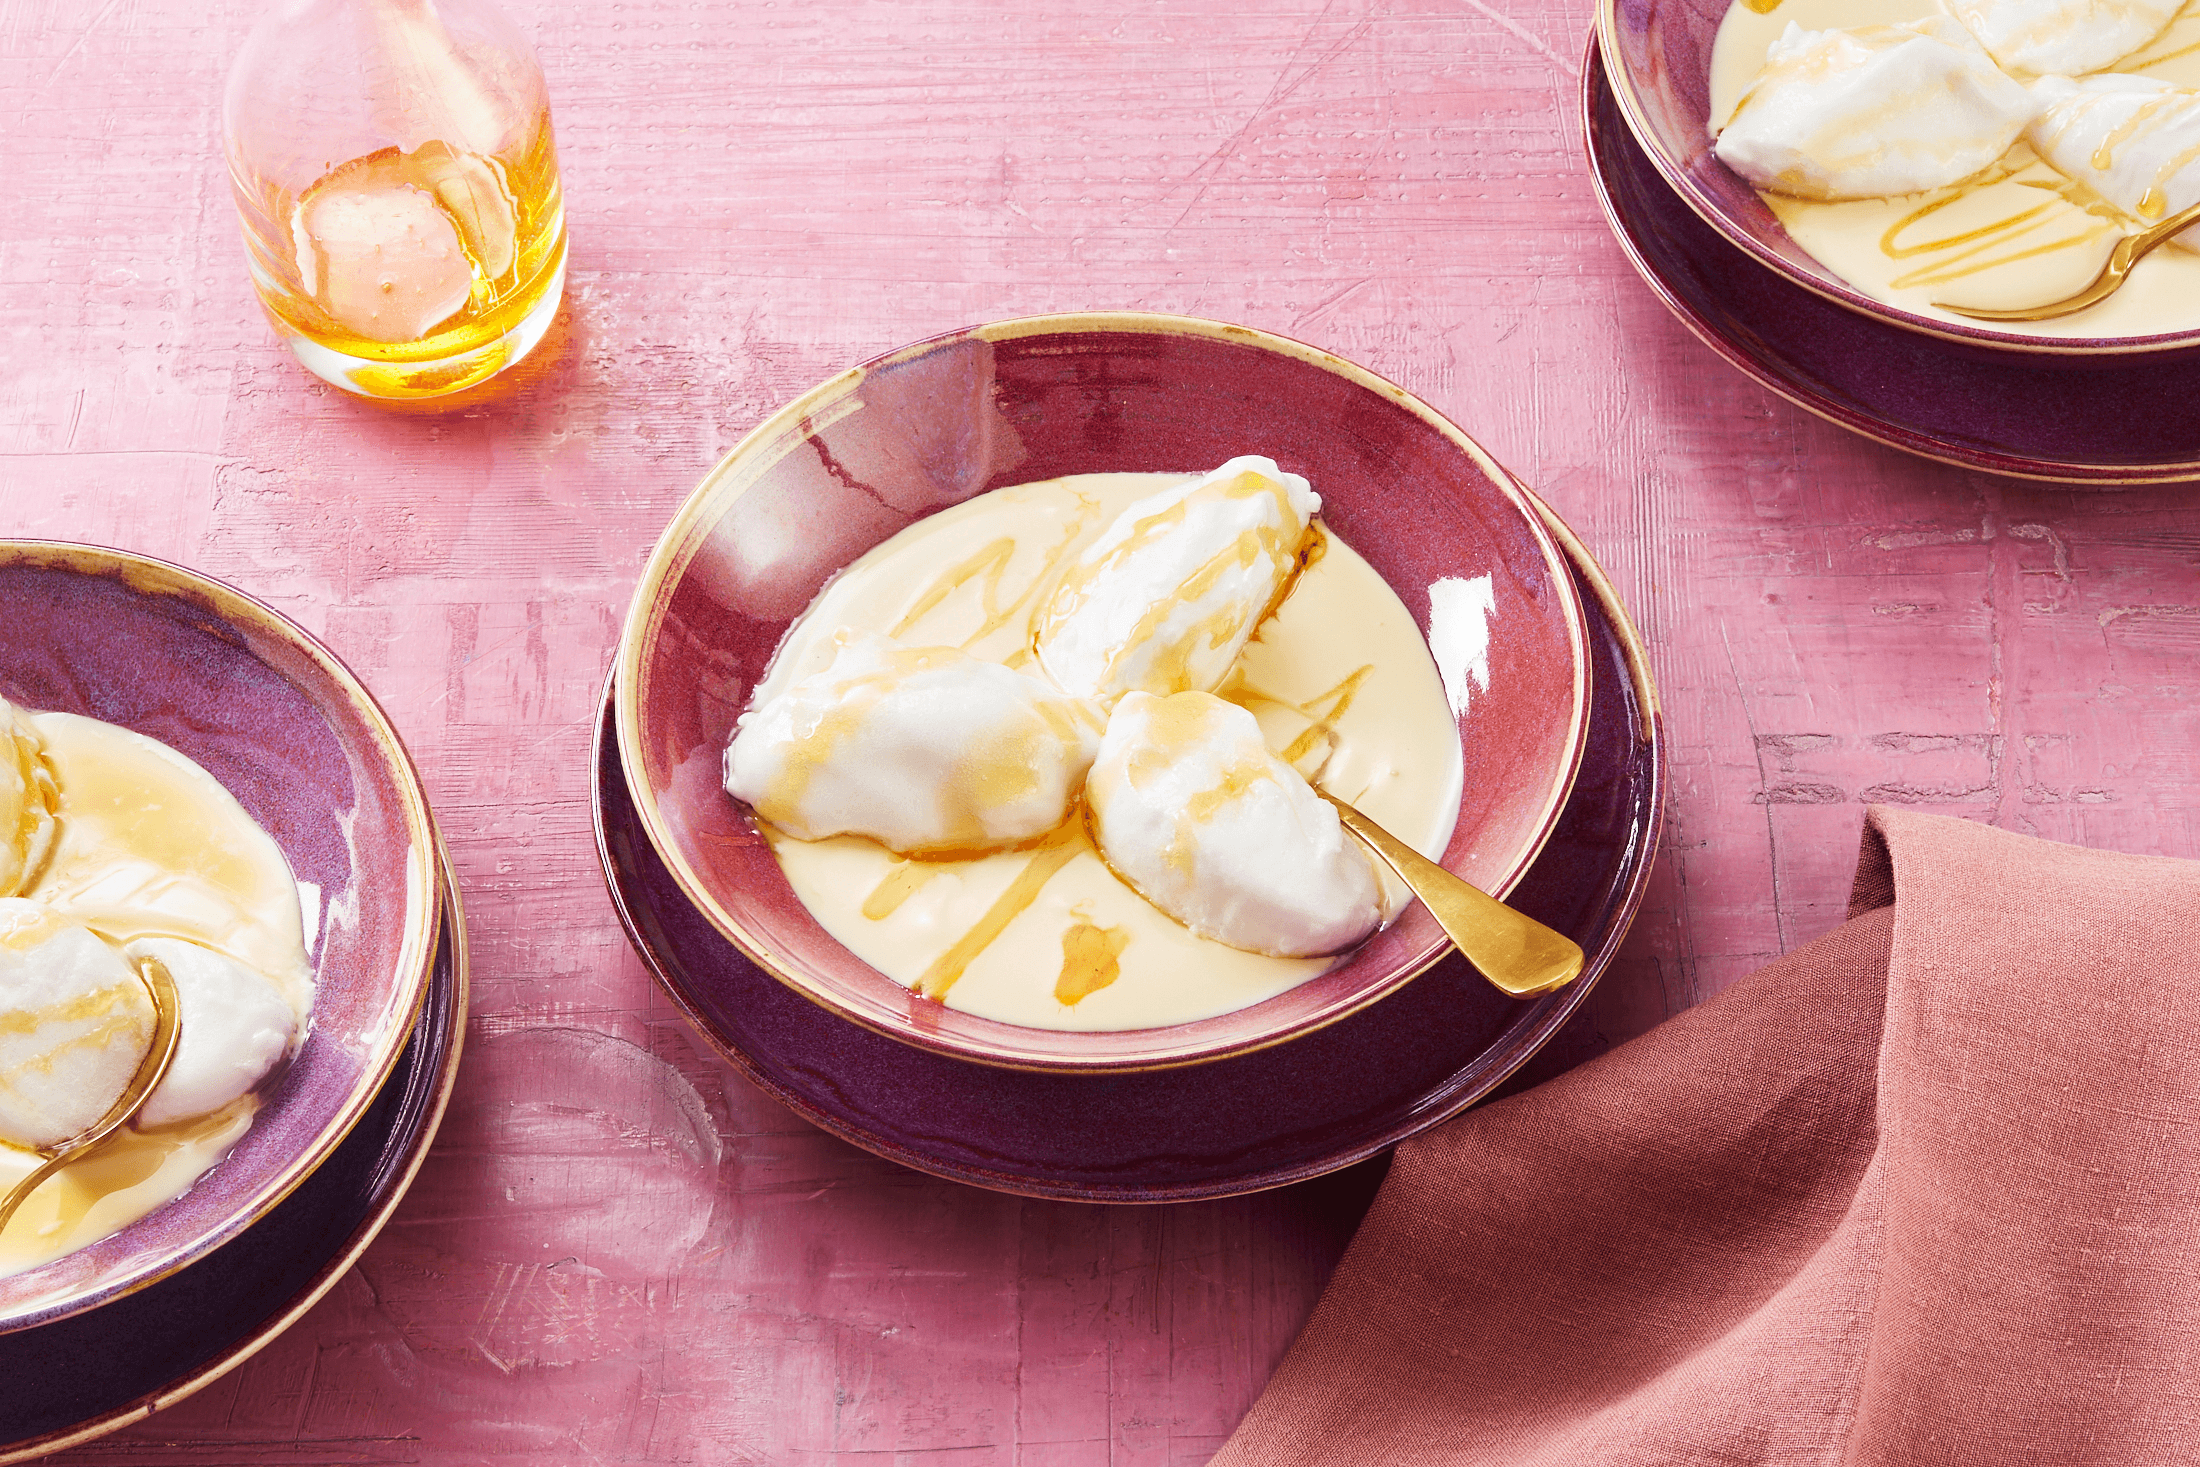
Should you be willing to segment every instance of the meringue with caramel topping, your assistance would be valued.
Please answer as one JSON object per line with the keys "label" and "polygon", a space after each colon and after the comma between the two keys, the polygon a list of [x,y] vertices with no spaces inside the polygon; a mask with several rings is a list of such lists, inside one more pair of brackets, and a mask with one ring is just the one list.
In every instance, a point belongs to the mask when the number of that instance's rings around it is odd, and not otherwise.
{"label": "meringue with caramel topping", "polygon": [[1368,853],[1300,774],[1267,748],[1254,714],[1205,693],[1187,691],[1164,698],[1132,692],[1116,706],[1087,786],[1094,831],[1102,857],[1149,901],[1196,933],[1247,951],[1288,958],[1322,956],[1350,947],[1372,932],[1383,917],[1380,885]]}
{"label": "meringue with caramel topping", "polygon": [[175,982],[181,1019],[177,1049],[168,1070],[137,1116],[139,1126],[157,1127],[218,1111],[251,1092],[288,1053],[299,1029],[298,1016],[268,977],[210,948],[177,938],[147,937],[128,942],[123,952],[129,959],[161,962]]}
{"label": "meringue with caramel topping", "polygon": [[1097,710],[1021,673],[950,647],[907,647],[879,634],[843,632],[832,664],[745,715],[724,759],[726,789],[771,823],[804,840],[855,833],[903,855],[980,850],[1033,840],[1065,821],[1097,749],[1102,722]]}
{"label": "meringue with caramel topping", "polygon": [[120,953],[87,928],[27,899],[0,899],[0,1142],[31,1151],[56,1146],[95,1126],[126,1089],[152,1043],[156,1013],[146,988]]}
{"label": "meringue with caramel topping", "polygon": [[1232,459],[1204,476],[1128,505],[1065,572],[1038,622],[1034,645],[1040,667],[1063,692],[1109,704],[1127,692],[1212,691],[1228,675],[1248,637],[1281,597],[1297,567],[1309,524],[1321,505],[1303,477],[1282,472],[1270,458],[1247,456]]}
{"label": "meringue with caramel topping", "polygon": [[56,826],[54,811],[59,795],[36,732],[5,699],[0,699],[0,898],[13,895],[38,873],[52,847]]}
{"label": "meringue with caramel topping", "polygon": [[[2097,280],[2119,242],[2200,196],[2189,180],[2188,102],[2200,91],[2200,8],[2153,0],[1732,0],[1711,48],[1709,115],[1714,133],[1731,118],[1716,151],[1746,177],[1792,243],[1849,288],[1899,311],[1968,330],[1980,329],[1967,310],[2022,312],[2067,299]],[[1980,126],[1918,128],[1920,118],[1978,112],[1977,63],[1951,69],[1947,85],[1860,71],[1843,113],[1858,175],[1891,192],[1866,197],[1781,177],[1782,160],[1743,155],[1751,121],[1800,35],[1864,37],[1867,24],[1934,31],[1959,50],[1977,46],[2006,82],[2026,88],[2031,119],[2003,154],[1987,158],[1998,131]],[[2038,338],[2145,338],[2200,329],[2200,235],[2184,249],[2150,251],[2109,296],[2073,314],[1996,321],[1989,330]],[[1890,164],[1960,142],[1966,151],[1943,170],[1923,172]],[[2012,108],[2005,86],[1984,82]]]}
{"label": "meringue with caramel topping", "polygon": [[2026,88],[2003,73],[1965,28],[1946,18],[1933,17],[1905,24],[1811,31],[1792,25],[1767,52],[1765,67],[1716,139],[1716,156],[1754,184],[1779,193],[1821,201],[1882,197],[1950,185],[1991,165],[2019,138],[2035,107]]}
{"label": "meringue with caramel topping", "polygon": [[1942,0],[1944,10],[1958,20],[2002,68],[2014,74],[2078,76],[2101,70],[2147,45],[2173,21],[2184,0]]}
{"label": "meringue with caramel topping", "polygon": [[[2151,223],[2200,201],[2200,92],[2143,77],[2106,73],[2075,80],[2059,76],[2042,78],[2032,89],[2044,106],[2027,134],[2034,148],[2056,170],[2090,189],[2136,222]],[[2200,226],[2181,232],[2172,243],[2194,249]]]}
{"label": "meringue with caramel topping", "polygon": [[[1313,777],[1427,855],[1445,850],[1459,808],[1464,766],[1456,716],[1424,633],[1396,590],[1330,526],[1308,522],[1320,501],[1270,460],[1247,457],[1210,472],[1083,474],[998,488],[912,523],[834,576],[784,637],[735,731],[733,794],[747,800],[791,890],[825,931],[890,980],[951,1009],[1001,1022],[1055,1030],[1120,1031],[1188,1023],[1259,1003],[1327,971],[1373,925],[1403,912],[1412,895],[1356,852],[1334,849],[1345,897],[1269,915],[1243,891],[1276,891],[1231,870],[1244,854],[1229,843],[1268,802],[1215,812],[1213,849],[1194,831],[1191,863],[1209,878],[1220,921],[1196,900],[1166,911],[1133,883],[1155,857],[1138,833],[1137,793],[1111,805],[1123,863],[1113,868],[1099,850],[1096,777],[1087,771],[1113,700],[1119,741],[1145,721],[1147,675],[1196,706],[1224,706],[1232,738],[1250,728],[1302,800]],[[1030,830],[1058,809],[1058,824],[1026,839],[981,849],[896,851],[869,834],[804,838],[772,816],[774,782],[812,780],[796,803],[807,830],[858,825],[854,819],[819,820],[812,798],[844,776],[905,846],[919,825],[944,826],[919,771],[959,739],[902,720],[893,738],[930,751],[861,761],[852,742],[804,776],[781,759],[749,766],[768,709],[822,673],[818,704],[803,715],[824,730],[850,647],[865,631],[954,667],[946,647],[991,666],[987,677],[1046,687],[1090,718],[1094,742],[1059,770],[1061,795],[1034,802]],[[1260,571],[1203,609],[1188,639],[1175,613],[1242,569]],[[1107,652],[1159,607],[1145,633],[1169,645]],[[974,714],[949,706],[942,717],[968,724]],[[1138,584],[1147,605],[1117,604]],[[1190,926],[1230,932],[1236,947]],[[1179,674],[1213,691],[1174,688]],[[772,742],[791,743],[793,719]]]}
{"label": "meringue with caramel topping", "polygon": [[170,1069],[130,1123],[31,1192],[0,1233],[0,1274],[37,1266],[102,1238],[176,1197],[223,1157],[251,1125],[259,1090],[301,1041],[310,1020],[314,986],[300,887],[280,847],[218,779],[182,752],[133,730],[81,715],[0,707],[0,831],[24,832],[11,847],[17,890],[0,903],[0,1193],[16,1185],[41,1165],[40,1151],[80,1134],[99,1120],[127,1086],[151,1044],[155,1012],[141,969],[157,962],[177,983],[179,1039]]}

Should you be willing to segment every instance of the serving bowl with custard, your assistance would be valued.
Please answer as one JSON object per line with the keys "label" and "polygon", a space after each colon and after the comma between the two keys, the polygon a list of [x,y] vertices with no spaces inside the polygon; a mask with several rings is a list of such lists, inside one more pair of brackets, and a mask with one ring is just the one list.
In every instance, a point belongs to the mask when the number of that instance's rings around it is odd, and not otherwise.
{"label": "serving bowl with custard", "polygon": [[2200,346],[2200,256],[2183,235],[2139,261],[2120,290],[2082,312],[2034,321],[1981,321],[1961,312],[2039,307],[2073,294],[2100,273],[2116,243],[2200,199],[2200,19],[2171,0],[1948,0],[1602,0],[1598,36],[1614,96],[1629,127],[1668,184],[1693,211],[1761,266],[1849,309],[1920,335],[2045,362],[2165,353],[2182,363]]}
{"label": "serving bowl with custard", "polygon": [[375,1098],[413,1032],[437,949],[441,904],[435,836],[418,780],[393,729],[349,672],[306,634],[262,604],[194,572],[126,552],[43,542],[0,543],[0,783],[0,1192],[34,1172],[41,1152],[84,1128],[127,1081],[151,1038],[151,1008],[138,970],[154,964],[173,978],[181,1033],[171,1066],[128,1127],[33,1190],[0,1231],[0,1331],[31,1328],[96,1306],[183,1268],[266,1215],[340,1144]]}
{"label": "serving bowl with custard", "polygon": [[1557,820],[1580,758],[1589,697],[1582,608],[1551,536],[1512,483],[1465,435],[1401,389],[1314,348],[1219,323],[1128,313],[1006,321],[922,343],[842,375],[788,406],[736,447],[677,513],[643,573],[615,669],[616,731],[636,811],[689,901],[752,960],[803,996],[904,1043],[987,1064],[1067,1071],[1131,1070],[1208,1061],[1310,1032],[1392,992],[1446,951],[1433,919],[1380,875],[1311,789],[1329,789],[1474,884],[1501,895],[1520,877]]}

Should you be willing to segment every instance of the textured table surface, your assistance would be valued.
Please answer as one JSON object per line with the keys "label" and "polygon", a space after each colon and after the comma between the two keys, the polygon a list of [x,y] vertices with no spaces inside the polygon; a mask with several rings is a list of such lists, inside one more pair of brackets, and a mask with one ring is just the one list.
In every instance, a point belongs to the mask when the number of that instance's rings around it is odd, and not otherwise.
{"label": "textured table surface", "polygon": [[589,722],[635,573],[671,508],[747,427],[812,382],[893,345],[991,317],[1116,306],[1213,315],[1301,337],[1386,373],[1447,412],[1550,498],[1610,569],[1650,638],[1670,731],[1673,798],[1656,881],[1623,960],[1536,1070],[1547,1075],[1654,1024],[1839,921],[1864,803],[1886,801],[2126,851],[2199,855],[2200,490],[2063,491],[1912,461],[1811,419],[1725,369],[1656,305],[1606,233],[1580,155],[1577,96],[1587,0],[1175,0],[1017,7],[1000,0],[511,0],[540,45],[554,100],[574,245],[567,308],[547,347],[504,400],[442,416],[398,415],[347,399],[296,368],[253,305],[218,151],[218,90],[252,12],[233,0],[0,0],[0,125],[10,177],[0,223],[0,534],[86,539],[184,561],[264,597],[327,639],[378,694],[413,747],[455,854],[473,926],[475,987],[467,1066],[441,1141],[391,1228],[321,1306],[248,1365],[173,1410],[69,1457],[82,1463],[651,1462],[1200,1463],[1232,1428],[1308,1311],[1377,1179],[1368,1169],[1249,1200],[1143,1211],[1024,1202],[923,1179],[817,1133],[702,1055],[623,943],[591,850],[586,795]]}

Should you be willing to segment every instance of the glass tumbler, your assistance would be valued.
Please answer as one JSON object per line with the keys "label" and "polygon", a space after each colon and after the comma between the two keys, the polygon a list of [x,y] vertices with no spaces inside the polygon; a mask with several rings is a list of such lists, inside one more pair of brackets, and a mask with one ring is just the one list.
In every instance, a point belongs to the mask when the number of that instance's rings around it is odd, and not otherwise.
{"label": "glass tumbler", "polygon": [[223,109],[227,157],[255,285],[271,320],[309,370],[344,390],[377,398],[426,398],[471,387],[523,358],[541,340],[562,299],[566,236],[550,113],[541,69],[525,36],[485,0],[284,0],[252,30],[229,75]]}

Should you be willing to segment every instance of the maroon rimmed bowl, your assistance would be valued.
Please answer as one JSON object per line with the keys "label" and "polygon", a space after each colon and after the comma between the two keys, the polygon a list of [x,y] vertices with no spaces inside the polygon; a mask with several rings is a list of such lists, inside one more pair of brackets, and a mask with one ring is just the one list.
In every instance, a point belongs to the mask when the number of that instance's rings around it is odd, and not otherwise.
{"label": "maroon rimmed bowl", "polygon": [[251,1127],[229,1154],[180,1197],[100,1241],[40,1267],[0,1278],[0,1332],[48,1323],[153,1284],[233,1238],[289,1195],[341,1143],[373,1103],[409,1040],[431,978],[440,925],[437,847],[426,799],[396,732],[362,686],[332,654],[283,616],[231,587],[177,566],[130,553],[76,544],[0,540],[0,695],[30,709],[81,714],[126,727],[177,749],[211,773],[275,839],[299,881],[319,887],[318,926],[310,943],[317,988],[306,1041],[269,1089]]}
{"label": "maroon rimmed bowl", "polygon": [[2200,403],[2192,364],[2174,365],[2149,356],[2090,361],[2085,371],[2069,370],[2067,360],[1970,351],[1850,312],[1751,265],[1668,188],[1619,114],[1598,50],[1592,42],[1583,67],[1584,138],[1593,181],[1616,239],[1649,288],[1711,351],[1770,391],[1839,426],[1910,454],[1998,474],[2076,484],[2146,484],[2200,479]]}
{"label": "maroon rimmed bowl", "polygon": [[1490,678],[1459,718],[1465,788],[1444,865],[1500,896],[1519,880],[1555,825],[1579,765],[1590,705],[1585,616],[1560,550],[1504,470],[1458,428],[1398,386],[1321,350],[1244,327],[1145,313],[1096,313],[1003,321],[928,340],[847,371],[786,406],[737,445],[678,510],[642,572],[614,669],[618,745],[641,824],[687,898],[752,961],[800,994],[856,1023],[923,1049],[1010,1068],[1104,1073],[1205,1062],[1305,1035],[1393,992],[1449,951],[1437,924],[1418,904],[1333,970],[1265,1001],[1199,1022],[1138,1030],[1065,1033],[981,1018],[916,996],[845,949],[803,907],[750,818],[720,787],[721,753],[792,623],[837,571],[911,523],[994,488],[1091,472],[1198,472],[1242,453],[1264,454],[1313,483],[1327,523],[1375,567],[1425,629],[1431,585],[1445,577],[1491,575],[1498,605],[1490,624]]}
{"label": "maroon rimmed bowl", "polygon": [[1665,181],[1689,207],[1753,260],[1788,280],[1853,311],[1911,331],[1955,342],[1990,357],[2023,352],[2045,362],[2107,361],[2137,353],[2176,353],[2176,360],[2200,359],[2200,330],[2118,337],[2028,335],[1920,315],[1872,298],[1848,284],[1795,242],[1752,186],[1713,155],[1710,126],[1712,51],[1730,0],[1598,0],[1597,38],[1620,114]]}

